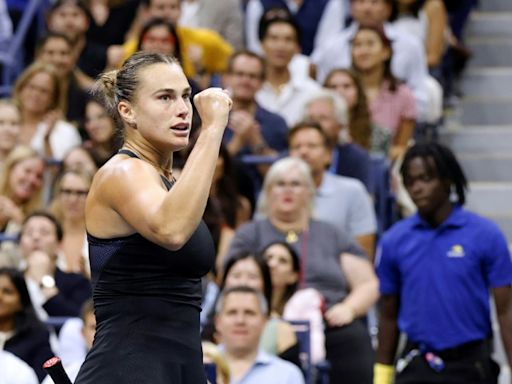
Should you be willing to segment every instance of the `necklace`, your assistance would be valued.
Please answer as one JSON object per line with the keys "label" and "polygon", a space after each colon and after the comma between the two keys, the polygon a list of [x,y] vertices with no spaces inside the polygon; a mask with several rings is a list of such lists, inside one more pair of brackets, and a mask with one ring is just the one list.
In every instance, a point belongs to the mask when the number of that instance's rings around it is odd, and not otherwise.
{"label": "necklace", "polygon": [[292,244],[297,242],[298,240],[298,236],[297,232],[293,230],[289,230],[286,234],[285,239],[288,244]]}
{"label": "necklace", "polygon": [[127,150],[132,152],[140,159],[148,163],[158,170],[160,172],[168,179],[171,181],[175,181],[175,179],[172,172],[172,168],[170,169],[160,166],[160,165],[153,162],[146,157],[142,155],[137,151],[133,149],[129,148],[126,148]]}

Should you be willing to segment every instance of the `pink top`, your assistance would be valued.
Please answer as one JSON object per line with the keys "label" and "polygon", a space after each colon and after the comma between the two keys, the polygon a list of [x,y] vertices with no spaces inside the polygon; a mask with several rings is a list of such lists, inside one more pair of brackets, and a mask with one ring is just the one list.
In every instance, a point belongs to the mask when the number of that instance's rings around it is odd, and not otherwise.
{"label": "pink top", "polygon": [[400,123],[403,119],[416,120],[416,106],[413,93],[407,85],[403,84],[398,85],[394,93],[389,90],[389,84],[386,80],[382,86],[380,92],[370,106],[370,110],[372,115],[372,120],[374,124],[390,132],[393,138],[398,129]]}

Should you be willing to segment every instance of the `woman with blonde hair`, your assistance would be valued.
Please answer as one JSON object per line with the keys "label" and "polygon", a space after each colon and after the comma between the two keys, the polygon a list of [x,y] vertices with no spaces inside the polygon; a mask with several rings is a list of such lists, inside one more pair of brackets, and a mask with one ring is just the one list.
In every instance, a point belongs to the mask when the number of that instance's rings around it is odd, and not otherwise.
{"label": "woman with blonde hair", "polygon": [[85,202],[92,180],[92,175],[82,170],[76,169],[65,169],[56,182],[54,198],[51,204],[51,211],[62,225],[64,234],[62,241],[62,247],[58,261],[59,266],[63,271],[68,272],[81,273],[85,275],[89,275],[88,260],[88,246],[86,238],[85,221]]}
{"label": "woman with blonde hair", "polygon": [[61,83],[56,69],[51,65],[36,62],[25,69],[16,82],[13,96],[20,107],[22,119],[20,139],[21,144],[29,145],[44,156],[61,160],[66,152],[70,149],[81,144],[81,139],[76,127],[64,120],[61,99]]}
{"label": "woman with blonde hair", "polygon": [[332,382],[338,382],[342,376],[345,383],[371,384],[374,354],[366,325],[362,319],[378,297],[378,282],[369,259],[347,234],[341,232],[329,223],[314,219],[312,215],[312,207],[315,190],[310,168],[302,159],[288,157],[275,162],[266,174],[261,195],[260,209],[266,218],[251,221],[238,229],[232,242],[226,258],[227,262],[242,252],[258,252],[269,244],[278,241],[285,241],[298,253],[301,273],[298,280],[299,288],[313,288],[320,292],[325,301],[325,340],[326,358],[331,363],[330,377]]}
{"label": "woman with blonde hair", "polygon": [[[38,153],[29,147],[25,146],[16,146],[9,154],[5,160],[0,172],[0,232],[9,237],[14,237],[19,233],[22,223],[26,215],[42,207],[44,161]],[[14,243],[3,241],[1,247],[1,254],[4,259],[2,264],[17,267],[19,262],[18,258],[14,252]]]}
{"label": "woman with blonde hair", "polygon": [[13,148],[18,144],[20,134],[21,120],[21,114],[18,105],[11,99],[0,99],[0,163],[1,165]]}

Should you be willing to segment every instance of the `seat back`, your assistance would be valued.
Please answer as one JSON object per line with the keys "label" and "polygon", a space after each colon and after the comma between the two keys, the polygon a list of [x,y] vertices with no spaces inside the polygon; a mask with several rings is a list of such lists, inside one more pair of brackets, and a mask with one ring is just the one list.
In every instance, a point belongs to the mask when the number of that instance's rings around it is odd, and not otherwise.
{"label": "seat back", "polygon": [[311,358],[311,345],[310,326],[310,322],[306,320],[287,320],[290,324],[294,330],[299,344],[299,357],[301,365],[302,370],[305,376],[305,380],[306,384],[313,384],[313,374]]}
{"label": "seat back", "polygon": [[206,376],[209,383],[212,384],[216,384],[217,382],[217,372],[216,365],[213,363],[204,363],[204,367]]}
{"label": "seat back", "polygon": [[4,44],[0,48],[0,64],[2,71],[0,82],[0,96],[10,94],[12,84],[16,78],[23,70],[23,51],[22,46],[30,26],[35,17],[37,16],[46,0],[30,0],[27,6],[24,10],[20,21],[12,37]]}

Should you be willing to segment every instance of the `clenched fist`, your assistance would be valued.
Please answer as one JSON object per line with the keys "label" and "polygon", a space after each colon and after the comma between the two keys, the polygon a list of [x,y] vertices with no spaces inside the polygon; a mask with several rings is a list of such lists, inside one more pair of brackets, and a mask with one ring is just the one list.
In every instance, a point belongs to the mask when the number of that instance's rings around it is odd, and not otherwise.
{"label": "clenched fist", "polygon": [[219,88],[209,88],[197,94],[194,98],[194,103],[201,118],[203,127],[213,126],[224,129],[227,125],[229,113],[232,105],[232,100],[226,91]]}

